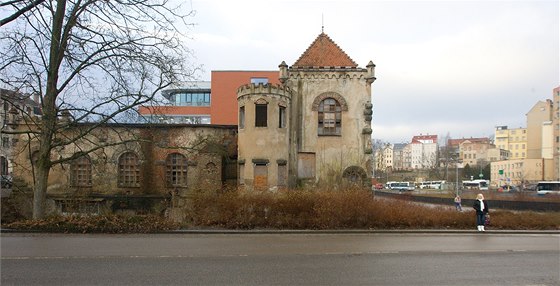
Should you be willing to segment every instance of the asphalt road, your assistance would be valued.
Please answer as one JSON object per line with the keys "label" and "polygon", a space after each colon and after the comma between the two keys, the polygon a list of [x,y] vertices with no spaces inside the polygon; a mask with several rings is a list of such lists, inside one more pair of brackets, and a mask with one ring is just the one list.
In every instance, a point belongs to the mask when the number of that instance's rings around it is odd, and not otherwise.
{"label": "asphalt road", "polygon": [[310,233],[290,234],[170,234],[144,235],[64,235],[42,234],[1,234],[1,285],[431,285],[560,285],[560,234],[507,234],[474,232],[441,234],[421,233],[361,233],[319,234]]}

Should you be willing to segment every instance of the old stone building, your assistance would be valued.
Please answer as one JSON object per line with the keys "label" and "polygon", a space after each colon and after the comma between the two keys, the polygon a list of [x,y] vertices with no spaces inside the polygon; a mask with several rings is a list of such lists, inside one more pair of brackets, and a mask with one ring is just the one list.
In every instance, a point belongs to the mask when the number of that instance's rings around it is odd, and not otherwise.
{"label": "old stone building", "polygon": [[[52,155],[52,160],[75,157],[75,159],[54,165],[51,169],[48,183],[47,196],[50,211],[67,212],[98,212],[102,209],[110,210],[155,211],[181,206],[189,192],[198,189],[220,189],[229,181],[235,185],[236,126],[210,125],[125,124],[110,124],[97,127],[92,133],[68,145],[61,146],[55,149]],[[34,184],[33,169],[38,145],[37,141],[22,136],[14,148],[14,174],[20,182],[14,188],[29,192]],[[75,133],[91,124],[77,124],[64,132]],[[96,150],[85,155],[84,150]],[[61,138],[68,134],[61,134]]]}
{"label": "old stone building", "polygon": [[344,179],[368,185],[372,169],[371,122],[372,118],[371,85],[375,79],[374,71],[375,65],[370,61],[365,68],[360,68],[327,34],[321,33],[295,63],[289,67],[284,61],[279,65],[280,85],[257,85],[253,84],[240,87],[238,91],[239,119],[239,184],[257,188],[293,186],[303,183],[337,183]]}
{"label": "old stone building", "polygon": [[[371,85],[375,81],[374,66],[371,60],[365,68],[361,68],[325,34],[321,33],[295,63],[289,68],[283,61],[279,68],[279,84],[275,82],[242,85],[237,89],[238,125],[190,124],[113,124],[96,126],[92,123],[72,123],[55,140],[76,137],[65,135],[95,126],[92,133],[69,144],[61,144],[52,154],[52,159],[73,158],[53,165],[48,182],[47,197],[51,208],[59,212],[89,211],[98,213],[101,208],[113,210],[170,210],[180,214],[190,192],[199,189],[221,189],[228,183],[258,190],[292,187],[304,184],[314,185],[323,183],[337,185],[344,181],[369,186],[372,172],[371,122],[372,118]],[[18,187],[30,190],[34,184],[33,169],[38,143],[29,137],[21,136],[15,151],[13,171],[20,181]],[[80,210],[71,204],[80,201]]]}

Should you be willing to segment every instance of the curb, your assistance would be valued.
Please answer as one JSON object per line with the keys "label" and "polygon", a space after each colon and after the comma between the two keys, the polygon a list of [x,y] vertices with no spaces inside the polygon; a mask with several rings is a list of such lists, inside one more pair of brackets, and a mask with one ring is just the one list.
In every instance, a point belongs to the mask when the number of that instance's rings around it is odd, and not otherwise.
{"label": "curb", "polygon": [[[371,230],[285,230],[239,230],[217,229],[198,229],[194,230],[186,229],[181,230],[165,231],[150,233],[114,233],[119,235],[126,234],[330,234],[334,235],[349,234],[476,234],[483,234],[476,230],[444,229],[405,229]],[[560,230],[486,230],[484,234],[517,234],[521,235],[536,234],[543,234],[560,235]],[[70,233],[48,232],[8,229],[0,229],[0,234],[5,233],[28,233],[39,234],[43,233],[48,234],[81,234],[79,233]],[[85,233],[88,234],[114,234],[112,233]]]}

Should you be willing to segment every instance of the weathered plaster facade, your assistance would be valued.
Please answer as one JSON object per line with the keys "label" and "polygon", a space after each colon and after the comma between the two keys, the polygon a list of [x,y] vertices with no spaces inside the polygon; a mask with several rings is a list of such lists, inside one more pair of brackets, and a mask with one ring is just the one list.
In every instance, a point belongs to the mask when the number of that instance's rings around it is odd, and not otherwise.
{"label": "weathered plaster facade", "polygon": [[[240,109],[240,115],[245,121],[244,126],[239,128],[239,151],[241,184],[252,185],[257,177],[254,172],[262,165],[266,165],[268,187],[278,186],[279,176],[277,160],[286,160],[288,175],[288,186],[294,186],[302,182],[319,183],[338,183],[344,178],[367,185],[372,172],[371,122],[372,118],[371,85],[375,79],[374,71],[375,65],[371,62],[364,68],[359,68],[327,35],[322,32],[294,65],[289,67],[283,62],[279,67],[281,87],[261,86],[248,86],[238,89],[238,102]],[[253,121],[255,117],[253,107],[257,101],[280,97],[274,93],[279,90],[282,92],[289,118],[286,131],[279,132],[274,123],[266,127],[254,127]],[[275,100],[267,115],[273,120],[279,117],[278,110],[273,107],[278,105]],[[269,92],[263,92],[267,87]]]}
{"label": "weathered plaster facade", "polygon": [[[81,154],[82,150],[90,150],[102,145],[106,146],[76,159],[55,165],[51,169],[48,185],[47,196],[59,211],[64,211],[64,202],[78,199],[91,202],[115,209],[114,201],[124,199],[128,200],[141,199],[159,202],[167,201],[170,205],[160,206],[164,209],[170,206],[172,196],[175,201],[175,206],[181,206],[190,192],[197,189],[221,189],[227,180],[235,181],[235,164],[229,160],[236,156],[237,131],[235,126],[203,125],[125,125],[119,124],[96,127],[92,134],[72,144],[56,149],[52,154],[53,159],[70,157],[75,154]],[[20,136],[14,163],[14,172],[21,181],[19,188],[25,189],[33,186],[33,155],[38,148],[37,142],[26,140],[24,136]],[[76,129],[65,132],[77,132],[81,128],[87,128],[87,124],[77,124]],[[84,156],[87,160],[77,163]],[[128,159],[123,162],[123,155]]]}
{"label": "weathered plaster facade", "polygon": [[[269,186],[287,186],[287,163],[289,156],[289,133],[288,128],[290,121],[288,115],[290,110],[291,94],[289,88],[270,84],[264,85],[249,84],[238,88],[238,103],[240,112],[238,138],[238,148],[239,184],[247,185],[265,189]],[[267,121],[256,125],[256,112],[257,106],[262,106],[263,118]]]}

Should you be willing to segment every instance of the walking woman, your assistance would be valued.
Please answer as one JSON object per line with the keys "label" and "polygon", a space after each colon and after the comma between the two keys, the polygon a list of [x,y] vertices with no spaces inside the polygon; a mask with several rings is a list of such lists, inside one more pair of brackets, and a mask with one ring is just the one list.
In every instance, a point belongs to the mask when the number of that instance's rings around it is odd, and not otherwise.
{"label": "walking woman", "polygon": [[475,209],[476,213],[476,219],[478,231],[485,231],[484,227],[485,221],[485,216],[489,213],[489,209],[488,204],[484,199],[484,197],[482,194],[478,194],[475,201],[474,200],[473,208]]}

